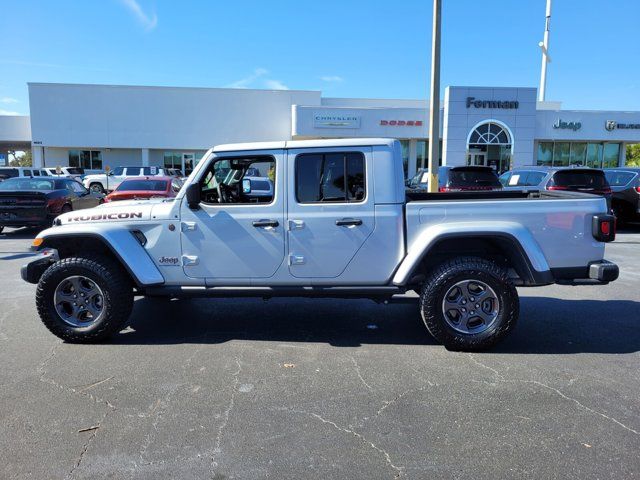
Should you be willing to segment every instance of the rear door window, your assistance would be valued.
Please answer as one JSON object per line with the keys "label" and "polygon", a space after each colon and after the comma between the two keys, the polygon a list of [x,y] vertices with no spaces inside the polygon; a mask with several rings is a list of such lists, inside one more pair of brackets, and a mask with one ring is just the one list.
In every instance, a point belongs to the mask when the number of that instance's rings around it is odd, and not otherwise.
{"label": "rear door window", "polygon": [[542,172],[540,172],[530,171],[527,176],[525,185],[528,186],[538,186],[543,180],[547,174],[548,173]]}
{"label": "rear door window", "polygon": [[359,202],[365,199],[365,173],[364,156],[359,152],[347,152],[345,153],[334,153],[302,154],[297,156],[295,160],[296,184],[296,196],[299,203],[348,202]]}
{"label": "rear door window", "polygon": [[17,169],[13,168],[0,168],[0,178],[10,178],[17,177],[19,176],[19,172]]}
{"label": "rear door window", "polygon": [[637,174],[633,172],[623,171],[605,171],[605,176],[610,186],[624,186],[630,183],[637,175]]}

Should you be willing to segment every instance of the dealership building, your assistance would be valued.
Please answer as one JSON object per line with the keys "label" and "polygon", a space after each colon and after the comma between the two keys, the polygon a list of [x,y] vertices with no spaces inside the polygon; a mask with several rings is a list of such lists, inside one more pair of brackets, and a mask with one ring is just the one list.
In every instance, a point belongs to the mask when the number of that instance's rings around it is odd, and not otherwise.
{"label": "dealership building", "polygon": [[[428,149],[428,105],[426,100],[344,98],[323,97],[321,91],[232,89],[29,83],[30,117],[0,116],[0,165],[7,162],[7,151],[32,148],[34,166],[79,166],[91,171],[127,165],[176,167],[188,172],[209,147],[223,143],[299,139],[360,137],[389,137],[401,140],[405,172],[409,176],[426,165]],[[471,87],[448,86],[440,110],[440,162],[447,165],[489,165],[500,171],[530,165],[581,165],[603,167],[624,165],[626,144],[640,142],[640,112],[564,110],[559,102],[538,102],[536,88]]]}

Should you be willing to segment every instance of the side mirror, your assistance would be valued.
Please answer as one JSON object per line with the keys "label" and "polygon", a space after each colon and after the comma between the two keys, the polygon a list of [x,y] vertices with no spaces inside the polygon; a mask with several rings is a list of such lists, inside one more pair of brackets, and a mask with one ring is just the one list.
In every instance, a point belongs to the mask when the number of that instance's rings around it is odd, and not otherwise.
{"label": "side mirror", "polygon": [[249,179],[243,179],[242,184],[242,190],[243,194],[250,194],[251,192],[251,180]]}
{"label": "side mirror", "polygon": [[199,206],[201,198],[200,197],[200,187],[199,183],[191,183],[187,188],[186,193],[186,197],[189,208],[195,210],[200,208]]}

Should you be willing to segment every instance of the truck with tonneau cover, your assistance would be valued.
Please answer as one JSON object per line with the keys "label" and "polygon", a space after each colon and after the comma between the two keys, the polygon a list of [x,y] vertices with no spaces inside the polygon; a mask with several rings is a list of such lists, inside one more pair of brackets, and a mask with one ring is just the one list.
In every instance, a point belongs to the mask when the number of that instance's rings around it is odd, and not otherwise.
{"label": "truck with tonneau cover", "polygon": [[[516,286],[605,284],[618,278],[618,266],[604,260],[605,243],[615,239],[615,222],[603,198],[577,192],[551,191],[502,191],[439,193],[405,191],[400,142],[388,139],[338,139],[220,145],[208,151],[174,199],[117,202],[80,212],[71,212],[57,217],[52,228],[40,232],[32,245],[40,253],[21,269],[23,280],[37,284],[36,305],[43,323],[56,335],[69,342],[98,342],[121,330],[129,317],[135,296],[187,297],[259,297],[292,296],[372,299],[383,303],[414,298],[428,332],[449,349],[473,351],[489,348],[513,330],[520,312]],[[268,179],[273,185],[271,195],[251,190],[256,176]]]}

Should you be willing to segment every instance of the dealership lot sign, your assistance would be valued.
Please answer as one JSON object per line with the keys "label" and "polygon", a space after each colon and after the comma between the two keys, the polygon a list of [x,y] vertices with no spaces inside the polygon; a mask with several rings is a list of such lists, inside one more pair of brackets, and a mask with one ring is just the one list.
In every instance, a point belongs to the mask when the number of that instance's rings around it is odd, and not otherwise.
{"label": "dealership lot sign", "polygon": [[519,102],[507,100],[508,101],[494,100],[478,100],[474,97],[467,97],[466,102],[466,108],[470,108],[473,107],[479,109],[483,108],[502,109],[519,109]]}

